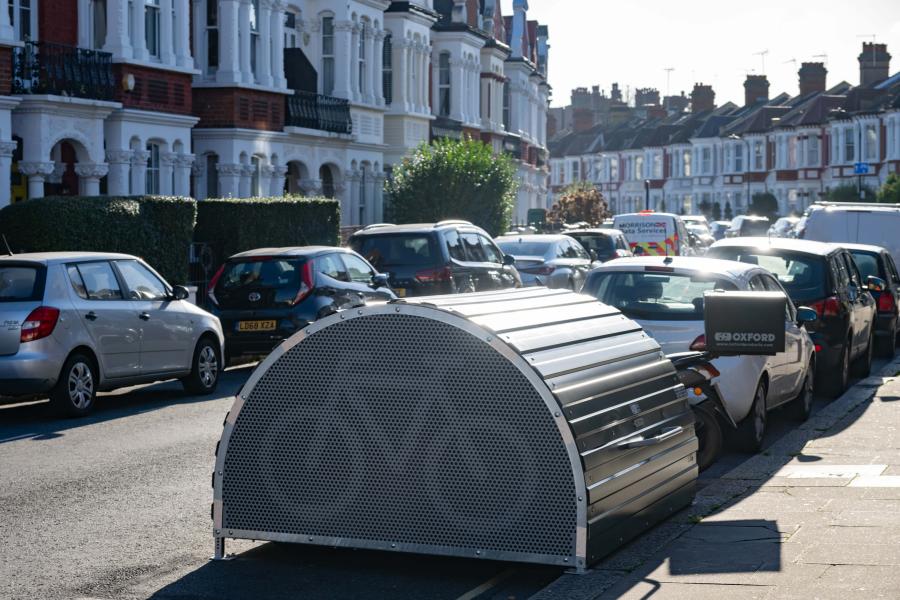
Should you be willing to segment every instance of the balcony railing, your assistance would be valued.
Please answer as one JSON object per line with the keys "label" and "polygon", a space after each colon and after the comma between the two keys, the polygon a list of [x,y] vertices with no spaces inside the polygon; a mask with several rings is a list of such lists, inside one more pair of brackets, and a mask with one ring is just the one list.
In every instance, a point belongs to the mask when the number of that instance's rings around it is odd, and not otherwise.
{"label": "balcony railing", "polygon": [[112,100],[114,93],[114,78],[112,68],[112,54],[105,52],[46,42],[34,42],[28,41],[21,47],[15,48],[13,70],[13,94],[47,94],[103,100]]}
{"label": "balcony railing", "polygon": [[342,134],[352,134],[352,124],[348,100],[301,91],[296,91],[294,95],[286,96],[286,126],[300,127]]}

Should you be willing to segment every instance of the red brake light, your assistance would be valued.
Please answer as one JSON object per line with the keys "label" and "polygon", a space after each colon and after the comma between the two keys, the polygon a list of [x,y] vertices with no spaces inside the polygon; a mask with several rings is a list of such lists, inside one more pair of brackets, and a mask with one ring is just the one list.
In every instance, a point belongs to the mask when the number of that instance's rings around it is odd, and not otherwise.
{"label": "red brake light", "polygon": [[299,290],[292,303],[292,305],[297,305],[307,297],[312,291],[314,286],[312,268],[312,261],[308,260],[301,266],[301,285]]}
{"label": "red brake light", "polygon": [[431,269],[420,271],[415,274],[415,279],[422,283],[434,283],[450,281],[452,277],[452,273],[450,267],[443,267],[436,269]]}
{"label": "red brake light", "polygon": [[22,343],[38,340],[49,336],[54,330],[59,318],[60,311],[55,308],[42,306],[33,310],[28,316],[21,326],[20,341]]}
{"label": "red brake light", "polygon": [[702,352],[706,351],[707,347],[705,335],[700,335],[692,342],[689,348],[691,351]]}
{"label": "red brake light", "polygon": [[889,290],[885,290],[879,295],[878,302],[878,311],[884,313],[895,313],[896,305],[893,295]]}
{"label": "red brake light", "polygon": [[820,318],[825,317],[837,317],[840,313],[840,303],[838,298],[834,296],[812,303],[811,306],[817,313]]}
{"label": "red brake light", "polygon": [[212,304],[218,305],[218,301],[215,295],[214,291],[217,284],[223,273],[225,268],[225,264],[222,264],[216,272],[210,281],[208,286],[207,295],[209,299],[214,303]]}

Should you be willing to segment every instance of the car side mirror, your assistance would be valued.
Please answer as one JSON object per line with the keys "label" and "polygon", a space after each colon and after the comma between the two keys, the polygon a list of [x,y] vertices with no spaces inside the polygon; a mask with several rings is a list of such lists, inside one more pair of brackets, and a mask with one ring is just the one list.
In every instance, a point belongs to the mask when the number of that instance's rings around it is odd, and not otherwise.
{"label": "car side mirror", "polygon": [[514,256],[507,254],[503,256],[503,265],[506,266],[514,266],[516,261]]}
{"label": "car side mirror", "polygon": [[873,276],[869,276],[866,280],[866,289],[871,292],[882,292],[886,289],[887,285],[883,279]]}
{"label": "car side mirror", "polygon": [[374,275],[373,280],[372,287],[377,288],[390,287],[389,282],[389,274],[378,273]]}
{"label": "car side mirror", "polygon": [[814,322],[818,320],[818,315],[817,311],[811,308],[807,307],[797,307],[797,321],[799,325],[801,325]]}
{"label": "car side mirror", "polygon": [[183,286],[177,285],[173,287],[172,292],[173,298],[176,300],[185,300],[190,297],[190,293],[188,289]]}
{"label": "car side mirror", "polygon": [[595,249],[590,249],[589,252],[590,259],[593,263],[594,262],[598,261],[598,255]]}

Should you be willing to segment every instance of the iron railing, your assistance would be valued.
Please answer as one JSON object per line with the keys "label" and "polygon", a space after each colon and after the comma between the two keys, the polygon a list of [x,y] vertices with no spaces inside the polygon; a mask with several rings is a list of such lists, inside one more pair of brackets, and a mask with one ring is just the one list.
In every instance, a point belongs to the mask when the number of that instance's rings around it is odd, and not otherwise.
{"label": "iron railing", "polygon": [[112,100],[114,93],[114,79],[112,67],[112,54],[105,52],[46,42],[27,41],[22,47],[15,48],[13,70],[13,94],[46,94],[105,100]]}
{"label": "iron railing", "polygon": [[295,91],[294,95],[287,96],[285,117],[287,126],[301,127],[342,134],[352,134],[352,123],[348,100],[344,99],[301,91]]}

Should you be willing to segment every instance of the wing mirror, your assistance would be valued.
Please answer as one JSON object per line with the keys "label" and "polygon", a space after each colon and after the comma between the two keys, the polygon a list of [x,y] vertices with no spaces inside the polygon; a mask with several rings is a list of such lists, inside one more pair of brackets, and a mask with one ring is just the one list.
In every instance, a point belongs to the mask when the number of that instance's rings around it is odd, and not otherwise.
{"label": "wing mirror", "polygon": [[389,274],[378,273],[373,276],[373,282],[372,287],[377,288],[390,287],[389,282]]}
{"label": "wing mirror", "polygon": [[871,292],[882,292],[886,289],[887,285],[883,279],[873,276],[869,276],[866,280],[866,289]]}
{"label": "wing mirror", "polygon": [[189,298],[190,294],[189,290],[185,287],[180,285],[173,286],[172,293],[174,300],[185,300]]}
{"label": "wing mirror", "polygon": [[814,322],[818,320],[818,314],[816,310],[808,307],[797,307],[797,321],[799,325],[801,325]]}
{"label": "wing mirror", "polygon": [[516,261],[515,257],[511,255],[507,254],[503,256],[503,265],[506,266],[514,266]]}
{"label": "wing mirror", "polygon": [[598,255],[595,249],[589,249],[589,254],[591,262],[597,262],[598,260]]}

